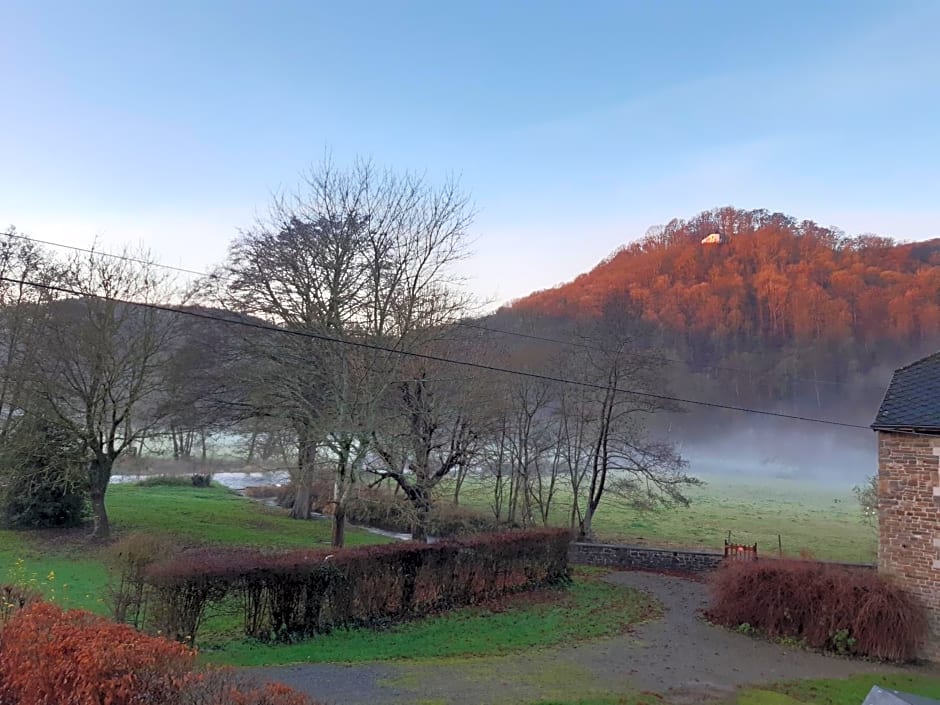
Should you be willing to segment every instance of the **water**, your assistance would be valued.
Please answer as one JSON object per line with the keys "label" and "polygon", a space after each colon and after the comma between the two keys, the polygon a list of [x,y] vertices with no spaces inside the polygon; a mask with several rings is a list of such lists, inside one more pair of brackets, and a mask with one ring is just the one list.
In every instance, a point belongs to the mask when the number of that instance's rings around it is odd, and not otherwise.
{"label": "water", "polygon": [[[238,491],[250,487],[274,485],[279,486],[289,483],[289,473],[284,470],[276,470],[272,471],[242,472],[218,472],[212,473],[212,480],[217,483],[227,488]],[[135,483],[159,475],[147,474],[113,475],[110,481],[113,484]],[[189,475],[179,475],[184,478]]]}

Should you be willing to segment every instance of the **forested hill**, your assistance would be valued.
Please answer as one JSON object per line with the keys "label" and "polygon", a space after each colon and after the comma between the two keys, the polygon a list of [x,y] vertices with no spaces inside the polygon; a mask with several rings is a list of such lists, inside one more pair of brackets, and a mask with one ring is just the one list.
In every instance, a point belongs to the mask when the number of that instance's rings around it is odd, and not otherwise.
{"label": "forested hill", "polygon": [[[659,344],[697,366],[723,364],[756,368],[777,377],[770,396],[784,397],[787,375],[845,380],[878,367],[889,368],[940,344],[940,238],[911,244],[869,235],[849,238],[839,231],[777,213],[722,208],[650,230],[644,238],[615,252],[592,270],[559,287],[533,293],[500,312],[499,317],[526,315],[553,320],[600,316],[605,307],[629,308],[659,332]],[[713,234],[720,234],[720,244],[702,244],[702,240]]]}

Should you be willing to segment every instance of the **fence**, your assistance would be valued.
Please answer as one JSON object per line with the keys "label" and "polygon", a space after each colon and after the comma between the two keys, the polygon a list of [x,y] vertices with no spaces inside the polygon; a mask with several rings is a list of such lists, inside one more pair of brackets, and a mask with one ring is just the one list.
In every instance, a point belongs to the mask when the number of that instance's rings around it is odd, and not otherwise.
{"label": "fence", "polygon": [[758,556],[757,547],[756,543],[752,545],[737,544],[725,540],[724,547],[724,560],[749,561],[756,560]]}

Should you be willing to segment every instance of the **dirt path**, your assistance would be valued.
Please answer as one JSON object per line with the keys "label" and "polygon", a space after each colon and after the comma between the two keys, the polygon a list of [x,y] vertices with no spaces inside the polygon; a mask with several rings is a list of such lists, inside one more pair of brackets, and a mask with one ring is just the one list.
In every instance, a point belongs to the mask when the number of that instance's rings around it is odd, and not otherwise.
{"label": "dirt path", "polygon": [[636,627],[630,634],[522,655],[489,658],[410,663],[396,662],[351,665],[315,664],[259,669],[258,675],[280,681],[306,692],[324,702],[340,705],[398,705],[410,703],[467,705],[529,703],[541,700],[574,700],[590,696],[639,690],[670,693],[674,701],[697,701],[731,691],[737,685],[803,678],[843,677],[859,673],[895,671],[883,665],[830,657],[764,642],[708,625],[697,616],[706,599],[704,584],[669,576],[636,572],[618,572],[605,578],[610,582],[643,590],[655,596],[665,607],[665,618]]}

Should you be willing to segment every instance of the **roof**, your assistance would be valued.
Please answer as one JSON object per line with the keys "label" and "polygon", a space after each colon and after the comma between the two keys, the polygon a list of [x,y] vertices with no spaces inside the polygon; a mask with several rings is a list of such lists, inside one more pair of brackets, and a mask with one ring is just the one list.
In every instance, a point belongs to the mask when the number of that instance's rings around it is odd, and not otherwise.
{"label": "roof", "polygon": [[940,433],[940,351],[902,368],[897,369],[894,373],[872,427],[876,430],[911,430]]}

